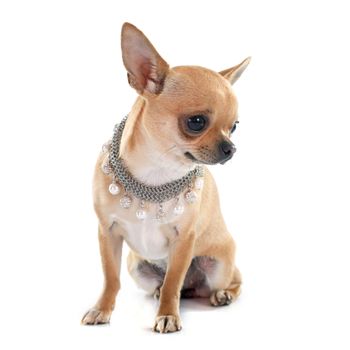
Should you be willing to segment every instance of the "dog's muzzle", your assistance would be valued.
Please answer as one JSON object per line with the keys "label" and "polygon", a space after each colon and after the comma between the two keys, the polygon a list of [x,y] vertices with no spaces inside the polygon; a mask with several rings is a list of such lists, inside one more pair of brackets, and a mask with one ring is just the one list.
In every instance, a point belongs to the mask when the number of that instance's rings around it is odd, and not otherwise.
{"label": "dog's muzzle", "polygon": [[234,144],[232,142],[225,140],[221,142],[220,142],[218,146],[219,157],[219,161],[217,161],[221,164],[223,164],[225,163],[232,158],[234,153],[236,152],[236,148]]}

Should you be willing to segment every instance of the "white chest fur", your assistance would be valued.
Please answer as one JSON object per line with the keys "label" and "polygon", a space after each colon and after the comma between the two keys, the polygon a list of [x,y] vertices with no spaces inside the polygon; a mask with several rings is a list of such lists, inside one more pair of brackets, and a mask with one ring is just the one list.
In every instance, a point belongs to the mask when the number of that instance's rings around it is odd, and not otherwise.
{"label": "white chest fur", "polygon": [[119,229],[125,241],[131,249],[144,258],[152,260],[155,260],[167,258],[169,247],[169,239],[177,235],[177,228],[182,216],[174,213],[174,207],[178,204],[182,205],[188,209],[189,204],[187,204],[181,198],[179,202],[173,200],[163,204],[165,215],[160,221],[157,217],[158,204],[150,204],[145,209],[147,213],[147,217],[143,220],[137,219],[135,215],[137,208],[133,206],[128,209],[125,209],[118,207],[115,213],[111,215],[112,221],[116,222],[116,228]]}
{"label": "white chest fur", "polygon": [[173,229],[170,225],[165,224],[161,225],[154,220],[148,220],[144,221],[129,223],[124,223],[125,231],[124,238],[130,248],[144,258],[154,260],[163,259],[168,256],[168,242],[167,233],[171,233]]}

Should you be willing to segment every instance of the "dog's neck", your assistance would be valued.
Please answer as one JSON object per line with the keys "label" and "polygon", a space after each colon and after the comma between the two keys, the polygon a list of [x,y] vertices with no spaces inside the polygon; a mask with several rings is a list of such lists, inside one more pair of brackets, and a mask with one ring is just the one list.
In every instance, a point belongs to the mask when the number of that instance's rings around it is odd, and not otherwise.
{"label": "dog's neck", "polygon": [[130,113],[129,113],[121,141],[120,154],[132,175],[140,181],[148,185],[155,186],[163,184],[181,178],[194,168],[194,165],[189,165],[175,159],[168,154],[172,151],[171,147],[165,151],[160,151],[155,146],[143,125],[143,119],[147,111],[145,102],[142,98],[138,98]]}

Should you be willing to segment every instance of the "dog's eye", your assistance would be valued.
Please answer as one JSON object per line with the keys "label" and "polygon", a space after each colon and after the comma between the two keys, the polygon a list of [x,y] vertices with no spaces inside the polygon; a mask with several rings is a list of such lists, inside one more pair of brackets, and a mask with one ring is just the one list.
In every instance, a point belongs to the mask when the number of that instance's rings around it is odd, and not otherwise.
{"label": "dog's eye", "polygon": [[187,122],[187,126],[190,131],[194,132],[198,132],[202,131],[205,127],[207,123],[206,117],[201,115],[198,115],[188,118]]}
{"label": "dog's eye", "polygon": [[236,121],[233,125],[230,132],[232,134],[236,129],[237,125],[239,122],[240,121]]}

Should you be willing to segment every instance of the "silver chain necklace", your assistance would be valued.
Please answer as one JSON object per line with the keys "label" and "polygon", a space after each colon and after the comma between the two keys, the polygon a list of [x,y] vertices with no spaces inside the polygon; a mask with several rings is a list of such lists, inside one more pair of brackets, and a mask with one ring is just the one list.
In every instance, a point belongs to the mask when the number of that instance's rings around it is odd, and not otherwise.
{"label": "silver chain necklace", "polygon": [[203,185],[203,168],[199,165],[179,179],[157,186],[146,185],[138,180],[130,173],[123,160],[119,155],[120,144],[127,117],[125,117],[120,123],[115,126],[112,140],[103,146],[102,151],[109,152],[104,163],[102,165],[102,169],[104,173],[113,177],[112,183],[109,186],[109,192],[115,196],[121,193],[121,187],[123,187],[125,192],[120,201],[120,206],[126,209],[131,207],[134,197],[140,200],[139,208],[136,212],[136,217],[142,220],[147,217],[147,213],[145,209],[145,202],[158,203],[158,208],[156,218],[160,219],[166,216],[163,206],[163,203],[175,198],[175,206],[172,211],[176,215],[181,215],[185,209],[179,202],[179,195],[186,190],[184,197],[187,203],[195,203],[198,194],[194,191],[201,189]]}

